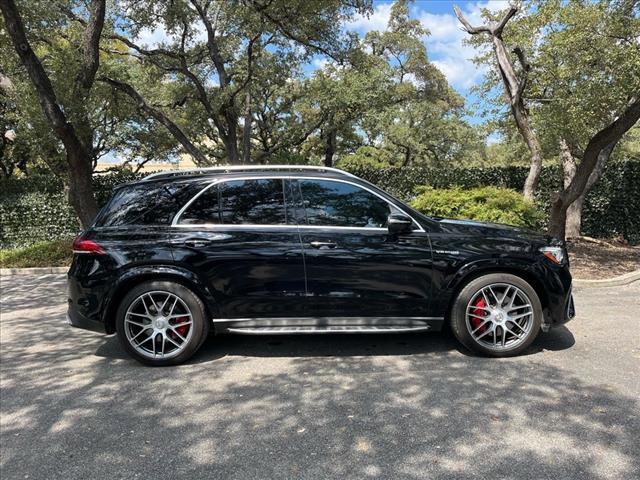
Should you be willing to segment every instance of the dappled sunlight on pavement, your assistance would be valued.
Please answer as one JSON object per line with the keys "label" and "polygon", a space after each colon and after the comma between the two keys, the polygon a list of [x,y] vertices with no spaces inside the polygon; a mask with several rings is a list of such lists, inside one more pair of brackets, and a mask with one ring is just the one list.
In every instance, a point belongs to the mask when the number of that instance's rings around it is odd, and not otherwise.
{"label": "dappled sunlight on pavement", "polygon": [[[166,368],[147,368],[126,357],[116,339],[70,328],[65,321],[65,277],[49,276],[3,278],[1,331],[2,349],[2,474],[4,478],[178,478],[410,478],[637,478],[640,469],[638,353],[637,319],[620,302],[638,297],[639,287],[577,292],[578,318],[568,325],[541,336],[525,356],[501,360],[473,357],[462,350],[448,333],[435,334],[284,337],[212,337],[188,364]],[[616,322],[618,348],[611,349],[611,332],[605,327]],[[603,303],[615,300],[618,304],[615,314]]]}

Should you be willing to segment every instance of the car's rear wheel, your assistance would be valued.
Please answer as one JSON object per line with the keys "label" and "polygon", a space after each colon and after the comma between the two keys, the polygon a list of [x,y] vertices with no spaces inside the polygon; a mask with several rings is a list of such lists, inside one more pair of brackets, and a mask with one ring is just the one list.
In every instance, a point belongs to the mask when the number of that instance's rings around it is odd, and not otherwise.
{"label": "car's rear wheel", "polygon": [[497,357],[517,355],[530,346],[540,330],[543,312],[538,296],[530,284],[521,278],[510,274],[497,273],[487,275],[474,279],[459,292],[451,312],[451,325],[456,338],[469,349],[480,354]]}
{"label": "car's rear wheel", "polygon": [[123,299],[117,312],[116,325],[118,338],[127,352],[142,363],[157,366],[179,364],[190,358],[198,349],[207,337],[209,326],[204,305],[197,295],[183,285],[168,281],[152,281],[142,283],[133,288]]}

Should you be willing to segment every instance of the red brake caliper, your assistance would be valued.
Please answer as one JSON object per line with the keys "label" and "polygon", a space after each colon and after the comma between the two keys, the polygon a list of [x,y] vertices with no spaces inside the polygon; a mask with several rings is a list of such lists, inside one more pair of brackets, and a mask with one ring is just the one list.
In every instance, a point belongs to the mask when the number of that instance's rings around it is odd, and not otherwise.
{"label": "red brake caliper", "polygon": [[[175,328],[176,332],[180,334],[181,336],[185,337],[187,332],[189,328],[189,325],[182,325],[180,326]],[[188,321],[188,317],[184,316],[182,317],[177,317],[175,320],[175,324],[179,325]]]}
{"label": "red brake caliper", "polygon": [[[481,317],[485,317],[486,313],[483,307],[486,307],[486,303],[483,297],[479,297],[472,306],[477,307],[472,310],[472,314]],[[474,329],[477,329],[482,324],[483,320],[475,316],[472,316],[470,321]],[[483,333],[487,329],[486,325],[479,328],[479,333]]]}

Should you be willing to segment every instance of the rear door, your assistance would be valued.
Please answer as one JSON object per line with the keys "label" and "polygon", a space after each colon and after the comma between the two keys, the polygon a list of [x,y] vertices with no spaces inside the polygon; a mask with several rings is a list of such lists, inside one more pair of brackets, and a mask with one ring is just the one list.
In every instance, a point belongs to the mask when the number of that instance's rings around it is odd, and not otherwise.
{"label": "rear door", "polygon": [[284,195],[284,180],[280,178],[247,178],[223,180],[211,185],[190,202],[174,221],[174,225],[179,231],[174,251],[176,259],[207,278],[220,306],[218,314],[221,319],[239,319],[289,317],[302,316],[304,312],[305,281],[301,242],[296,224],[288,224]]}
{"label": "rear door", "polygon": [[428,236],[416,222],[415,231],[405,234],[389,234],[387,227],[388,215],[397,208],[379,195],[357,184],[344,180],[320,178],[300,178],[292,181],[299,194],[304,210],[304,217],[300,221],[300,232],[306,264],[309,315],[321,317],[351,317],[344,322],[371,322],[383,322],[399,317],[428,317],[432,281],[431,254]]}

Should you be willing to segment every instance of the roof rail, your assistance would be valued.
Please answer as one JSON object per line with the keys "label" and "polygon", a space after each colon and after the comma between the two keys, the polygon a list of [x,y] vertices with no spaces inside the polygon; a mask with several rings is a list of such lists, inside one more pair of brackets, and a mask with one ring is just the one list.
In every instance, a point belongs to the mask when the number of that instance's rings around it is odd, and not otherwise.
{"label": "roof rail", "polygon": [[276,170],[299,170],[301,171],[308,170],[320,172],[330,172],[356,178],[356,176],[348,172],[335,168],[322,166],[302,165],[232,165],[230,166],[221,166],[179,170],[175,170],[164,172],[159,172],[151,174],[143,178],[142,181],[146,181],[154,178],[179,176],[184,175],[214,172],[223,173],[237,171],[256,172]]}

